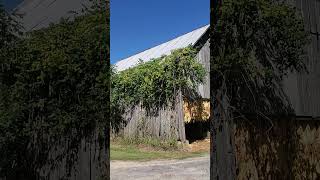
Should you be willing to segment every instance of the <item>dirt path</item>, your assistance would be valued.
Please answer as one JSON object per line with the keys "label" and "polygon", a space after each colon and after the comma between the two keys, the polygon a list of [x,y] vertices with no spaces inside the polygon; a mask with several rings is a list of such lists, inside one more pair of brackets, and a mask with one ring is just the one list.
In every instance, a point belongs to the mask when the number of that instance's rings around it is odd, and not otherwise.
{"label": "dirt path", "polygon": [[122,161],[111,161],[111,180],[165,180],[163,179],[170,180],[209,180],[209,155],[201,157],[191,158],[180,160],[156,160],[144,162]]}

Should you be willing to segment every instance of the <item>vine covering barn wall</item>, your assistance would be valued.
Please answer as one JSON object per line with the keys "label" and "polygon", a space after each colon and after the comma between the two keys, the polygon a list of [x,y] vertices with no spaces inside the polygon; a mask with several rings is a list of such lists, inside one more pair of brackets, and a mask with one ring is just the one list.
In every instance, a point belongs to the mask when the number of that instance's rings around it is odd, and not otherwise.
{"label": "vine covering barn wall", "polygon": [[[148,113],[145,107],[141,107],[139,104],[124,113],[123,123],[119,134],[131,138],[141,138],[149,137],[166,140],[178,140],[183,139],[185,132],[184,124],[180,122],[188,122],[192,119],[196,119],[200,118],[204,120],[207,120],[209,116],[209,101],[203,98],[209,98],[209,90],[210,86],[209,69],[210,56],[209,42],[206,36],[205,39],[200,38],[202,42],[201,48],[196,51],[195,56],[198,64],[200,64],[204,74],[203,83],[194,87],[198,90],[196,97],[192,94],[191,97],[195,98],[195,102],[205,102],[203,103],[192,103],[188,100],[189,94],[183,94],[184,99],[180,100],[177,96],[173,108],[170,104],[157,109],[157,113]],[[167,92],[166,88],[159,91]],[[155,89],[159,89],[158,84],[157,84]],[[155,103],[153,99],[150,103]],[[189,106],[187,106],[187,102],[189,102]],[[198,72],[191,72],[196,74]],[[183,111],[182,114],[178,112]],[[136,88],[136,84],[133,86]],[[126,88],[127,91],[130,88]]]}

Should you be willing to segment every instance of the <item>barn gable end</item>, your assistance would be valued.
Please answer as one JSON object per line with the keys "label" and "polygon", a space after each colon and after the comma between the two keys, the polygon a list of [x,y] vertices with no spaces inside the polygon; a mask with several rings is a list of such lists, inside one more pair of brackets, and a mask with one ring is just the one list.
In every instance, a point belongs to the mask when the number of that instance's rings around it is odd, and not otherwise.
{"label": "barn gable end", "polygon": [[210,99],[210,80],[209,76],[210,68],[210,54],[209,33],[209,25],[204,26],[169,41],[131,56],[127,58],[121,60],[116,63],[115,67],[117,71],[122,71],[136,66],[139,62],[139,60],[143,60],[145,62],[149,61],[153,59],[161,57],[163,55],[169,55],[173,50],[186,47],[190,45],[194,46],[198,51],[197,56],[197,60],[203,65],[207,72],[205,79],[205,84],[198,86],[199,93],[202,97],[206,99]]}
{"label": "barn gable end", "polygon": [[[200,114],[203,114],[195,111],[196,108],[187,106],[186,102],[180,101],[176,104],[174,108],[166,107],[160,110],[157,115],[152,116],[147,116],[145,110],[139,106],[135,107],[132,111],[128,112],[124,115],[125,122],[125,127],[123,127],[123,135],[126,137],[141,137],[139,138],[151,137],[159,139],[167,139],[185,140],[185,128],[183,122],[189,122]],[[207,25],[202,27],[164,43],[139,53],[119,61],[115,65],[115,67],[118,72],[134,67],[138,64],[140,59],[146,62],[164,55],[169,55],[173,50],[186,47],[190,45],[196,48],[198,52],[196,58],[204,67],[207,72],[205,78],[204,83],[198,86],[198,92],[205,101],[204,105],[207,105],[210,98],[210,80],[209,76],[210,68],[210,55],[209,32],[209,25]],[[202,116],[207,120],[210,113],[208,107],[206,106],[206,111]],[[178,113],[182,110],[182,115]]]}

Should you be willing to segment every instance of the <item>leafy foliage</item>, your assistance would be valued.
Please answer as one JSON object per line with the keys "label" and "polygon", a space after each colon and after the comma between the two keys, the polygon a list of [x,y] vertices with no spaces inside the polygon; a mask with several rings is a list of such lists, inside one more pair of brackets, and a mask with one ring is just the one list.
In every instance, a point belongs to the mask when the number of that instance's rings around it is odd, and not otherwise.
{"label": "leafy foliage", "polygon": [[[114,109],[129,109],[139,104],[151,113],[156,113],[161,107],[173,105],[179,89],[181,89],[184,96],[194,98],[198,97],[196,90],[197,86],[201,83],[203,83],[203,79],[205,75],[205,71],[201,64],[195,60],[196,50],[189,46],[189,47],[173,51],[171,55],[165,56],[143,63],[142,61],[138,66],[119,72],[114,72],[112,79],[112,95],[111,99],[112,101],[111,105],[113,108],[114,112],[119,112]],[[113,116],[114,120],[118,119]],[[114,115],[123,113],[115,113]]]}
{"label": "leafy foliage", "polygon": [[[51,168],[55,168],[63,158],[67,158],[67,169],[69,173],[75,162],[77,153],[82,139],[92,137],[98,129],[101,145],[108,137],[105,132],[108,125],[109,103],[109,63],[107,57],[109,57],[108,36],[109,29],[108,18],[106,14],[108,4],[101,4],[93,10],[72,20],[63,19],[60,23],[41,30],[31,32],[24,38],[15,40],[15,44],[5,44],[1,49],[1,67],[7,66],[1,70],[0,83],[1,87],[0,100],[0,150],[1,154],[0,167],[0,176],[9,179],[40,179],[39,172],[46,164]],[[53,151],[60,152],[56,157],[49,156]],[[0,21],[10,27],[10,21],[4,21]],[[11,32],[10,28],[6,31],[14,36],[15,32]]]}
{"label": "leafy foliage", "polygon": [[21,27],[17,21],[16,22],[15,17],[14,15],[10,15],[4,8],[0,0],[0,34],[1,32],[0,41],[0,48],[2,48],[7,45],[11,43],[16,39],[17,39],[17,35],[21,35],[20,29]]}
{"label": "leafy foliage", "polygon": [[10,85],[13,83],[12,74],[14,71],[15,62],[14,59],[7,58],[8,55],[13,51],[12,47],[16,45],[19,38],[17,37],[22,34],[20,30],[21,26],[14,20],[14,16],[8,14],[10,13],[6,12],[2,4],[0,2],[0,59],[1,57],[0,66],[1,69],[0,74],[0,85],[1,91],[4,94],[5,89],[4,88],[5,86]]}
{"label": "leafy foliage", "polygon": [[251,113],[267,114],[282,113],[290,113],[285,95],[281,91],[281,82],[284,76],[291,71],[305,71],[306,69],[303,58],[305,54],[304,49],[308,41],[307,33],[304,29],[303,21],[301,15],[297,12],[295,8],[282,2],[269,0],[224,0],[218,14],[218,21],[212,30],[212,62],[213,91],[222,90],[230,103],[229,110]]}

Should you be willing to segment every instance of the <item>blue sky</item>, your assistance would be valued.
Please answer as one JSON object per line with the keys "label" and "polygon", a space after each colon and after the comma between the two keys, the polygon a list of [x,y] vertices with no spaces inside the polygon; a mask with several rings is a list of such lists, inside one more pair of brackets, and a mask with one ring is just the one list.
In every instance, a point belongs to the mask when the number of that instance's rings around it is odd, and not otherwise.
{"label": "blue sky", "polygon": [[4,6],[7,10],[10,10],[17,6],[21,1],[22,3],[22,0],[0,0],[0,2],[2,2]]}
{"label": "blue sky", "polygon": [[210,12],[210,0],[111,0],[111,28],[110,33],[111,37],[111,63],[113,64],[117,61],[167,41],[204,25],[209,24]]}

